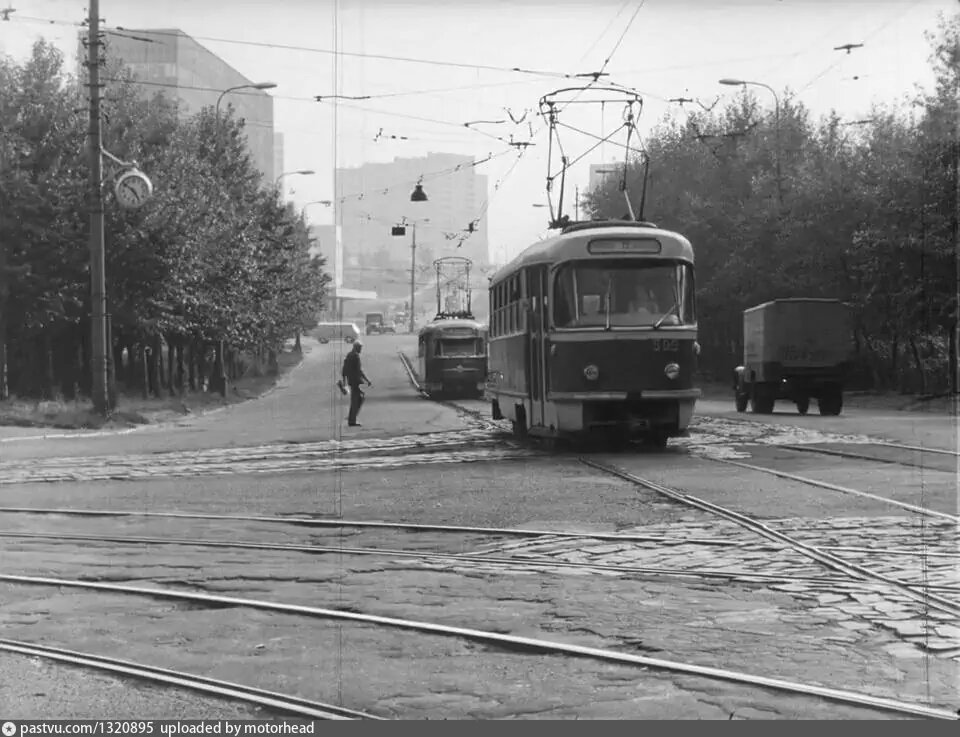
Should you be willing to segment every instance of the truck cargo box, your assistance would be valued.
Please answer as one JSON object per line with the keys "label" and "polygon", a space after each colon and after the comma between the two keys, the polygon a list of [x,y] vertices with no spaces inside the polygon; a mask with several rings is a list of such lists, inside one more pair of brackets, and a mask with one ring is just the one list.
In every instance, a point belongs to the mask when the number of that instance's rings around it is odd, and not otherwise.
{"label": "truck cargo box", "polygon": [[852,353],[852,316],[849,307],[838,300],[794,298],[771,301],[744,311],[744,364],[750,366],[759,366],[763,364],[778,364],[783,368],[809,368],[833,366],[849,361]]}

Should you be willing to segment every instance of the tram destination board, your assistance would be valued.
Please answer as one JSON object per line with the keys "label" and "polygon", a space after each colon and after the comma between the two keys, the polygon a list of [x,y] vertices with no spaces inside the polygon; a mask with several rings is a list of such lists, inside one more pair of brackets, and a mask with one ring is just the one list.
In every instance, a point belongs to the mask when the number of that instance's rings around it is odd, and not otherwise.
{"label": "tram destination board", "polygon": [[587,246],[588,253],[596,255],[605,254],[631,253],[648,254],[660,254],[662,247],[660,241],[654,238],[597,238],[589,242]]}
{"label": "tram destination board", "polygon": [[311,735],[316,733],[315,722],[307,719],[238,720],[159,720],[4,720],[0,729],[2,737],[26,737],[33,735],[153,735],[160,737],[176,737],[180,735],[222,735],[226,737],[239,737],[259,735]]}

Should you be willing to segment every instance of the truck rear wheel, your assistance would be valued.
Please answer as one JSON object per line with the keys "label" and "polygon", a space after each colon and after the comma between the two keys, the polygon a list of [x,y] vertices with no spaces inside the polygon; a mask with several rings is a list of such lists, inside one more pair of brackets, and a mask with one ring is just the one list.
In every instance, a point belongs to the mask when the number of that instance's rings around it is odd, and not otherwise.
{"label": "truck rear wheel", "polygon": [[751,399],[751,405],[753,413],[766,414],[772,414],[775,403],[775,397],[772,389],[762,384],[758,384],[753,386],[753,391]]}
{"label": "truck rear wheel", "polygon": [[832,389],[826,391],[818,400],[819,411],[822,416],[836,416],[841,414],[843,403],[842,389]]}
{"label": "truck rear wheel", "polygon": [[516,415],[516,419],[511,422],[512,432],[517,439],[525,439],[527,436],[527,425],[525,413],[525,409],[519,405],[515,410]]}

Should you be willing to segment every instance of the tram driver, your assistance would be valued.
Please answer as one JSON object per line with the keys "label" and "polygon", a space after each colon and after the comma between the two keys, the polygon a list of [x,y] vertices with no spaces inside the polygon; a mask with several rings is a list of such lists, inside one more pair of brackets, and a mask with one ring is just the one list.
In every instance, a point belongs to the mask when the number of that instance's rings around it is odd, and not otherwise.
{"label": "tram driver", "polygon": [[674,325],[679,324],[679,320],[675,314],[666,314],[670,309],[672,302],[669,298],[665,298],[650,284],[641,282],[636,285],[633,297],[628,306],[628,312],[636,316],[639,323],[644,325],[653,324],[662,319],[665,324]]}

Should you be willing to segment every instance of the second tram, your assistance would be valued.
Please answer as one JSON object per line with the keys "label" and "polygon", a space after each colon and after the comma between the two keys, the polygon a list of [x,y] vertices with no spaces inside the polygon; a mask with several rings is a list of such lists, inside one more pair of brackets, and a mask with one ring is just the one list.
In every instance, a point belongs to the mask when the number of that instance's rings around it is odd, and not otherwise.
{"label": "second tram", "polygon": [[617,445],[638,438],[663,447],[670,437],[685,434],[701,391],[693,386],[698,346],[694,284],[694,249],[682,235],[640,221],[597,221],[566,225],[558,235],[533,245],[492,277],[490,286],[489,361],[487,392],[495,419],[511,419],[516,434],[551,438],[600,434]]}
{"label": "second tram", "polygon": [[418,338],[418,367],[421,386],[430,397],[450,396],[475,398],[483,395],[487,370],[486,343],[482,324],[470,318],[453,318],[439,317],[420,330]]}

